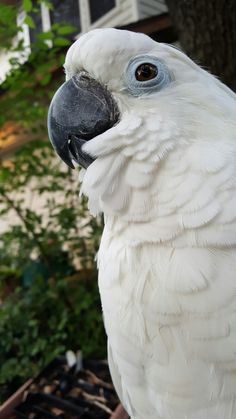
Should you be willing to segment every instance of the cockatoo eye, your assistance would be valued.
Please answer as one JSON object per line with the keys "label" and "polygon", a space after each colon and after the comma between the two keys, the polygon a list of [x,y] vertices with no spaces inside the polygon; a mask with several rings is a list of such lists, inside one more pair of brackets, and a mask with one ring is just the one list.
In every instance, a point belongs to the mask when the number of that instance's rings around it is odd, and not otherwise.
{"label": "cockatoo eye", "polygon": [[157,92],[161,90],[165,87],[169,85],[172,80],[171,74],[166,64],[161,60],[154,56],[144,55],[140,55],[131,59],[128,64],[126,68],[124,76],[126,88],[130,94],[134,96],[138,96],[145,95]]}
{"label": "cockatoo eye", "polygon": [[152,64],[148,63],[144,63],[144,64],[139,65],[135,73],[136,80],[141,81],[139,82],[150,80],[156,77],[158,70],[156,66]]}

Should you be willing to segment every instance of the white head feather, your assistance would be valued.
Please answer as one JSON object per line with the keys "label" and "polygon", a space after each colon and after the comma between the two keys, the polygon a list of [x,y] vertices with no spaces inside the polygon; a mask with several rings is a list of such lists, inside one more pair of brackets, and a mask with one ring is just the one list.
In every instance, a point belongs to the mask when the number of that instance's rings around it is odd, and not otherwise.
{"label": "white head feather", "polygon": [[[98,158],[83,173],[82,191],[88,196],[90,209],[93,214],[104,212],[106,216],[117,217],[122,221],[143,222],[160,219],[165,231],[167,225],[168,234],[160,233],[158,240],[170,240],[184,232],[191,236],[193,230],[207,224],[214,218],[223,213],[218,194],[225,194],[225,186],[235,174],[236,145],[235,132],[236,95],[213,76],[198,66],[182,52],[168,45],[158,43],[143,34],[113,29],[98,29],[84,35],[72,45],[68,52],[65,63],[66,77],[70,78],[80,70],[84,70],[109,89],[118,105],[120,113],[120,120],[118,124],[85,144],[83,150]],[[171,75],[172,82],[161,90],[150,94],[134,96],[125,88],[125,72],[129,61],[140,54],[156,57],[167,66]],[[194,237],[189,237],[190,242],[196,240],[194,231]]]}

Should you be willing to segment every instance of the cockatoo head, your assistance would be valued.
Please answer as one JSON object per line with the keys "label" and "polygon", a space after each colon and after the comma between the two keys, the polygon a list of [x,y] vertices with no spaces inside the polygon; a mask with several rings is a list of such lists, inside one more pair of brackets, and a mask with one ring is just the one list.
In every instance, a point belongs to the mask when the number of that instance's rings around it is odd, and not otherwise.
{"label": "cockatoo head", "polygon": [[98,29],[85,34],[70,47],[65,60],[66,81],[55,94],[50,107],[48,121],[50,139],[59,156],[71,167],[75,161],[83,166],[82,177],[82,191],[89,197],[89,205],[92,213],[104,212],[105,214],[120,215],[128,214],[134,218],[147,212],[157,192],[158,178],[169,157],[175,150],[179,150],[178,159],[173,164],[181,163],[181,159],[186,158],[189,145],[196,144],[195,160],[188,164],[197,165],[204,170],[208,159],[204,156],[210,149],[214,150],[215,137],[224,134],[227,124],[227,118],[231,119],[232,104],[235,100],[232,92],[212,76],[190,60],[184,53],[170,46],[158,43],[143,34],[113,29]]}

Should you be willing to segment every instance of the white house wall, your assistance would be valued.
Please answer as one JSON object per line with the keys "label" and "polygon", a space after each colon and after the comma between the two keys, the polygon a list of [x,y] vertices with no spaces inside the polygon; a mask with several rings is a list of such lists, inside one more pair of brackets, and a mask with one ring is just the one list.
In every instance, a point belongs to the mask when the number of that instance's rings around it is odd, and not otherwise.
{"label": "white house wall", "polygon": [[[97,21],[92,24],[87,26],[86,31],[93,28],[106,27],[113,27],[125,25],[129,23],[135,22],[149,17],[159,15],[163,13],[167,12],[167,8],[165,0],[116,0],[116,7],[101,18]],[[84,9],[87,4],[87,0],[80,0],[80,2],[84,3]]]}
{"label": "white house wall", "polygon": [[4,81],[5,77],[5,75],[9,72],[11,67],[9,59],[14,58],[14,54],[4,50],[2,51],[0,51],[0,83]]}

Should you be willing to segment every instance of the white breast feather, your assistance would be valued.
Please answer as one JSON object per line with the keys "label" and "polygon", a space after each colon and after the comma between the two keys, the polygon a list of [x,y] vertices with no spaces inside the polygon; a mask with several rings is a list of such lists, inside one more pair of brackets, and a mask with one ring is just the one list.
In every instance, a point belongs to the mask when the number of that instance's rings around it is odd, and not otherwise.
{"label": "white breast feather", "polygon": [[[132,44],[117,41],[113,31],[108,33],[112,40],[100,52],[102,60],[94,62],[93,33],[76,45],[68,56],[69,78],[82,64],[76,64],[76,48],[81,51],[83,67],[104,82],[111,90],[121,112],[120,123],[86,144],[83,149],[98,158],[82,175],[82,192],[88,196],[90,209],[93,214],[105,212],[105,227],[98,256],[99,283],[106,330],[108,335],[108,355],[112,376],[119,396],[133,419],[236,419],[236,180],[235,95],[178,51],[140,38],[140,46],[136,41],[137,33]],[[108,60],[113,47],[118,49],[112,60],[115,70],[120,72],[130,56],[146,51],[161,57],[171,68],[176,78],[173,84],[153,98],[132,98],[125,94],[119,84],[121,79],[111,75],[109,67],[106,74],[102,63]],[[96,32],[96,46],[102,32]],[[91,52],[86,49],[86,41],[90,46]]]}

